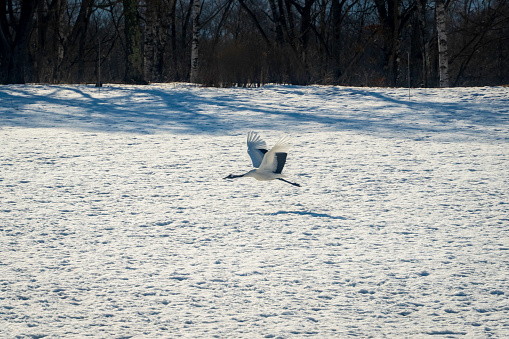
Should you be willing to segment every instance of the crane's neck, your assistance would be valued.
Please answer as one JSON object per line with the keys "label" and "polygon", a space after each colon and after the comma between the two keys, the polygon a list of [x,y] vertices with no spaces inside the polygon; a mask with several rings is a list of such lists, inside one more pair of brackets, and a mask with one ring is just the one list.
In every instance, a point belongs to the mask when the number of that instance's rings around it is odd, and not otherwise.
{"label": "crane's neck", "polygon": [[235,175],[231,174],[226,177],[223,179],[231,179],[243,177],[245,175]]}
{"label": "crane's neck", "polygon": [[251,170],[248,172],[242,175],[239,176],[241,177],[255,177],[256,171],[258,170],[254,169],[252,170]]}
{"label": "crane's neck", "polygon": [[235,175],[231,174],[224,178],[225,179],[231,179],[245,177],[256,177],[256,173],[255,175],[256,169],[254,169],[244,174],[239,175]]}

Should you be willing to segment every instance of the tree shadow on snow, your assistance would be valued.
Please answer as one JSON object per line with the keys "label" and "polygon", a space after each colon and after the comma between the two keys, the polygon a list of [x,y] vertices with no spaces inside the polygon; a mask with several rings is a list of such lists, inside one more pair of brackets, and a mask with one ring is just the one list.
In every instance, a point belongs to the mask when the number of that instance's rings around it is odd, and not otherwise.
{"label": "tree shadow on snow", "polygon": [[67,127],[93,131],[151,133],[167,129],[187,131],[192,130],[198,131],[221,126],[221,120],[212,114],[206,114],[194,107],[203,105],[199,98],[191,92],[185,93],[159,90],[142,86],[135,87],[131,86],[105,87],[97,89],[86,86],[8,86],[0,89],[0,99],[3,104],[0,120],[0,126],[18,126],[34,128],[47,127]]}
{"label": "tree shadow on snow", "polygon": [[[154,133],[158,132],[223,134],[250,129],[280,130],[297,129],[307,130],[308,125],[329,130],[350,130],[390,136],[412,136],[416,133],[457,133],[459,129],[466,135],[481,135],[486,127],[507,126],[509,120],[507,91],[498,97],[487,89],[482,88],[461,92],[455,89],[414,91],[414,97],[408,100],[404,89],[380,89],[337,87],[268,86],[254,89],[239,88],[225,89],[176,86],[111,86],[96,88],[89,86],[11,85],[0,87],[0,126],[45,127],[58,127],[97,131],[143,133]],[[486,102],[481,98],[487,94]]]}

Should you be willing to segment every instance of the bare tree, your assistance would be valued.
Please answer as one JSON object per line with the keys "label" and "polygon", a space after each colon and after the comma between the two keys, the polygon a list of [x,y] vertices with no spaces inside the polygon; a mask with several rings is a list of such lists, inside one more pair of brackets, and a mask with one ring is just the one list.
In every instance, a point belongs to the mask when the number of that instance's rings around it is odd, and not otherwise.
{"label": "bare tree", "polygon": [[415,0],[417,8],[417,15],[418,29],[419,37],[413,41],[414,46],[419,46],[420,50],[421,64],[421,87],[428,87],[428,76],[430,73],[429,65],[430,65],[429,59],[430,55],[430,44],[428,36],[428,25],[426,17],[426,12],[427,0]]}
{"label": "bare tree", "polygon": [[[76,62],[78,67],[77,76],[77,82],[82,82],[84,77],[85,69],[85,51],[89,22],[94,9],[94,0],[82,0],[79,8],[79,12],[70,34],[66,39],[64,51],[63,62],[70,64],[71,66]],[[65,75],[61,75],[63,78]]]}
{"label": "bare tree", "polygon": [[193,0],[193,18],[192,23],[193,23],[192,34],[191,59],[190,82],[195,83],[198,81],[199,51],[200,33],[200,26],[201,0]]}
{"label": "bare tree", "polygon": [[439,58],[439,69],[440,87],[449,87],[449,71],[448,46],[447,42],[446,19],[445,5],[443,0],[436,0],[436,20],[437,30]]}
{"label": "bare tree", "polygon": [[[300,84],[332,84],[374,86],[404,86],[402,66],[409,66],[415,84],[419,79],[422,86],[475,85],[497,85],[509,83],[509,0],[212,0],[208,1],[196,0],[0,0],[0,83],[39,82],[94,82],[101,63],[103,81],[142,83],[149,81],[178,81],[187,80],[221,86],[251,86],[268,82]],[[401,56],[411,56],[411,62],[407,65]]]}
{"label": "bare tree", "polygon": [[144,79],[143,66],[143,61],[141,41],[142,41],[141,32],[139,21],[137,0],[123,0],[124,10],[125,33],[126,49],[126,71],[124,81],[128,83],[141,84],[146,84],[146,80]]}
{"label": "bare tree", "polygon": [[64,17],[67,5],[63,0],[52,0],[51,2],[47,1],[41,2],[36,12],[35,30],[33,35],[36,35],[35,44],[37,53],[34,53],[34,80],[37,82],[48,82],[52,83],[57,82],[58,74],[62,65],[64,54],[63,37],[67,34],[64,31],[65,24]]}
{"label": "bare tree", "polygon": [[25,72],[27,68],[27,62],[29,51],[29,41],[35,19],[34,14],[41,0],[22,0],[19,4],[19,8],[13,8],[12,1],[0,0],[0,44],[1,48],[0,57],[0,75],[2,83],[25,83]]}

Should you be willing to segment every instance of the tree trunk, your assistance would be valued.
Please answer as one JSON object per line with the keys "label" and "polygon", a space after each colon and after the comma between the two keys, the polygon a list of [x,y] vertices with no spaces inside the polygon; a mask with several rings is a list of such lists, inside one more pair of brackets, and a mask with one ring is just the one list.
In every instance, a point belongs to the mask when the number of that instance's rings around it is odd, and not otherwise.
{"label": "tree trunk", "polygon": [[334,81],[340,78],[342,74],[341,63],[341,55],[342,49],[341,32],[343,20],[343,7],[347,0],[333,0],[331,5],[332,27],[331,48],[332,60],[333,64],[332,67],[334,75]]}
{"label": "tree trunk", "polygon": [[436,20],[437,28],[439,59],[439,68],[440,88],[449,87],[448,60],[448,47],[447,40],[446,23],[445,6],[443,0],[436,0]]}
{"label": "tree trunk", "polygon": [[126,71],[124,79],[125,83],[140,84],[146,84],[143,73],[143,62],[141,46],[141,34],[138,17],[137,0],[123,0],[125,21],[126,49]]}
{"label": "tree trunk", "polygon": [[395,0],[393,1],[389,1],[389,7],[392,11],[392,15],[389,15],[389,18],[393,21],[390,23],[391,29],[392,37],[391,37],[389,65],[389,76],[390,82],[392,86],[396,86],[400,85],[401,76],[400,72],[401,56],[401,33],[400,29],[401,25],[401,0]]}
{"label": "tree trunk", "polygon": [[0,72],[2,77],[1,82],[8,84],[21,84],[25,83],[25,72],[27,64],[27,59],[30,36],[35,18],[35,11],[39,3],[39,0],[34,1],[30,0],[23,0],[21,4],[21,11],[19,19],[11,18],[13,25],[12,35],[7,25],[7,14],[5,10],[6,6],[5,1],[0,1],[0,6],[4,7],[0,11],[1,18],[0,33],[0,60],[2,68]]}
{"label": "tree trunk", "polygon": [[200,23],[199,19],[201,10],[201,0],[193,0],[193,18],[192,22],[193,24],[192,41],[191,52],[191,59],[190,82],[195,84],[198,80],[199,53],[199,47],[200,27]]}
{"label": "tree trunk", "polygon": [[158,20],[157,11],[159,10],[156,4],[152,2],[147,1],[145,16],[145,20],[144,49],[143,57],[144,59],[143,66],[144,64],[144,72],[145,78],[149,81],[154,81],[156,68],[157,58],[157,38],[158,28],[161,24],[160,20]]}
{"label": "tree trunk", "polygon": [[171,24],[170,28],[171,32],[171,53],[172,79],[177,81],[181,81],[180,74],[178,64],[177,45],[176,22],[177,24],[176,11],[176,5],[177,1],[173,0],[171,3],[171,11],[170,16],[171,20]]}
{"label": "tree trunk", "polygon": [[428,87],[428,76],[429,64],[428,59],[430,54],[429,51],[429,44],[428,40],[426,36],[427,28],[425,8],[426,8],[426,0],[416,0],[419,26],[420,36],[421,51],[422,63],[422,67],[421,71],[422,75],[422,87]]}
{"label": "tree trunk", "polygon": [[275,0],[268,0],[269,2],[270,7],[271,11],[271,16],[276,34],[276,41],[279,47],[283,46],[284,42],[284,38],[282,25],[281,18],[280,19],[281,14],[278,9],[276,5]]}
{"label": "tree trunk", "polygon": [[300,32],[300,54],[301,60],[304,66],[304,73],[305,79],[302,79],[303,83],[307,85],[310,79],[309,68],[308,64],[309,60],[308,50],[310,33],[312,30],[312,22],[311,13],[312,7],[316,0],[305,0],[305,6],[300,8],[301,19]]}
{"label": "tree trunk", "polygon": [[400,54],[401,52],[401,33],[400,29],[401,25],[401,0],[375,0],[375,4],[377,8],[378,14],[382,28],[382,33],[384,40],[383,50],[384,56],[384,68],[386,72],[387,80],[387,85],[392,86],[398,85],[399,79]]}

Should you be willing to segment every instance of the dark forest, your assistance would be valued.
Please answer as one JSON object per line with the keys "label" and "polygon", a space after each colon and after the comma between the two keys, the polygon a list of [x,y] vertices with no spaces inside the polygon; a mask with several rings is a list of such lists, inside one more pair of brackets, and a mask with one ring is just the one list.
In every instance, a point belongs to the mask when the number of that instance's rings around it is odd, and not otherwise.
{"label": "dark forest", "polygon": [[334,85],[407,87],[488,86],[509,84],[509,0],[194,0],[0,0],[0,84],[34,83],[120,83],[141,84],[161,82],[192,82],[208,86],[258,86],[268,83],[305,85],[313,84]]}

